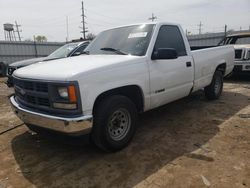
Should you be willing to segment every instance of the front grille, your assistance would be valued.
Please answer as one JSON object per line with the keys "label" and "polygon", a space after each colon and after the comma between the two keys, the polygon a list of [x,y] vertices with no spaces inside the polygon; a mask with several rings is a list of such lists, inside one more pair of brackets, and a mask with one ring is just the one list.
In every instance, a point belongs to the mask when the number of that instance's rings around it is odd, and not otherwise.
{"label": "front grille", "polygon": [[39,92],[48,92],[48,85],[43,83],[37,83],[36,86],[36,90]]}
{"label": "front grille", "polygon": [[[78,116],[82,114],[80,95],[77,82],[74,81],[70,82],[59,82],[43,81],[28,79],[21,79],[16,77],[12,77],[15,91],[15,98],[18,103],[19,104],[24,108],[32,110],[41,113],[45,113],[51,115],[58,115],[66,117]],[[54,108],[52,103],[57,102],[68,103],[68,101],[60,98],[60,96],[59,96],[56,88],[60,86],[64,87],[73,84],[78,87],[77,88],[77,93],[76,93],[79,100],[77,102],[77,108],[75,109],[62,109]]]}
{"label": "front grille", "polygon": [[39,108],[43,109],[45,107],[51,107],[51,106],[48,93],[48,83],[44,83],[35,81],[30,81],[18,79],[14,78],[14,83],[15,93],[18,101],[23,105],[28,107],[35,108],[39,109]]}
{"label": "front grille", "polygon": [[7,74],[11,76],[16,69],[15,67],[8,67],[7,72]]}
{"label": "front grille", "polygon": [[48,83],[39,82],[33,81],[29,81],[17,79],[14,79],[14,82],[15,86],[16,86],[23,89],[33,91],[42,92],[47,93],[48,91]]}
{"label": "front grille", "polygon": [[239,49],[235,50],[235,59],[241,59],[242,58],[242,54],[243,50],[242,49]]}

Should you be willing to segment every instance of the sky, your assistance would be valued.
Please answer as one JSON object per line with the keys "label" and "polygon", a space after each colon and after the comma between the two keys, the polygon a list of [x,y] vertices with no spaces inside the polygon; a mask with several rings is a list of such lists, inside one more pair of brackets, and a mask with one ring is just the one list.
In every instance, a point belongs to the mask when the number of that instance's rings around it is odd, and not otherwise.
{"label": "sky", "polygon": [[[223,31],[226,23],[229,29],[239,30],[250,29],[250,0],[153,0],[100,0],[84,0],[84,4],[85,10],[87,27],[89,32],[96,34],[106,29],[114,27],[134,23],[147,22],[153,12],[157,17],[157,21],[162,21],[178,23],[182,25],[183,29],[193,34],[198,34],[199,22],[202,22],[202,33]],[[66,17],[68,17],[68,23],[69,39],[76,39],[81,37],[80,29],[81,23],[81,0],[0,0],[0,40],[4,40],[4,36],[3,23],[12,23],[16,22],[21,25],[21,31],[22,40],[33,39],[33,36],[42,35],[47,37],[48,41],[56,41],[61,42],[66,40],[67,34],[67,30]]]}

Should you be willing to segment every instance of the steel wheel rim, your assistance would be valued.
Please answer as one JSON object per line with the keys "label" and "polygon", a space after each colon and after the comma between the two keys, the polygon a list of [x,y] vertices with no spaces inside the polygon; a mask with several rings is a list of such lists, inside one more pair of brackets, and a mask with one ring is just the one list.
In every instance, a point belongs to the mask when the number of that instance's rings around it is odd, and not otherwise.
{"label": "steel wheel rim", "polygon": [[116,141],[119,141],[125,138],[130,129],[131,125],[131,117],[129,113],[126,109],[122,108],[121,108],[117,110],[113,112],[113,113],[110,117],[108,123],[108,131],[111,138],[112,139]]}
{"label": "steel wheel rim", "polygon": [[221,89],[221,84],[220,79],[218,76],[215,80],[215,82],[214,89],[216,94],[220,94],[219,93]]}

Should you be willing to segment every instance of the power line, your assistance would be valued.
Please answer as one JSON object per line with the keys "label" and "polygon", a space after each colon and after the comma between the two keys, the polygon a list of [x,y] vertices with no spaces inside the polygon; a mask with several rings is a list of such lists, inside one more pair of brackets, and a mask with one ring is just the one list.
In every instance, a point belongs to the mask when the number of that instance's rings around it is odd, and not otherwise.
{"label": "power line", "polygon": [[[116,25],[114,26],[119,25],[122,23],[120,23],[109,22],[102,20],[92,18],[87,19],[90,21],[88,22],[93,22],[92,21],[104,24],[112,25]],[[88,24],[89,24],[90,23],[88,23]]]}
{"label": "power line", "polygon": [[157,17],[153,14],[155,13],[152,13],[152,17],[151,17],[147,19],[152,21],[153,23],[155,19],[156,21]]}
{"label": "power line", "polygon": [[87,28],[85,26],[86,22],[85,24],[85,17],[86,17],[84,13],[84,4],[82,0],[82,29],[81,33],[83,34],[83,39],[86,40],[86,36],[87,30],[86,31]]}
{"label": "power line", "polygon": [[[56,23],[61,22],[65,23],[65,22],[64,18],[60,15],[61,16],[50,17],[45,18],[44,16],[42,17],[37,17],[30,19],[28,18],[25,20],[29,22],[27,23],[34,25],[38,25],[50,23],[53,24],[51,23]],[[75,17],[74,18],[79,17],[79,15],[77,15],[77,11],[79,11],[79,8],[75,9],[72,9],[65,12],[63,13],[66,15],[70,15],[69,18]],[[76,14],[71,14],[74,13]]]}
{"label": "power line", "polygon": [[86,9],[90,12],[91,12],[96,15],[102,17],[102,19],[105,18],[111,20],[112,20],[112,22],[115,20],[118,22],[124,21],[123,22],[125,21],[128,22],[132,22],[130,21],[132,20],[128,19],[121,18],[109,16],[102,14],[101,14],[98,12],[94,11],[90,9]]}

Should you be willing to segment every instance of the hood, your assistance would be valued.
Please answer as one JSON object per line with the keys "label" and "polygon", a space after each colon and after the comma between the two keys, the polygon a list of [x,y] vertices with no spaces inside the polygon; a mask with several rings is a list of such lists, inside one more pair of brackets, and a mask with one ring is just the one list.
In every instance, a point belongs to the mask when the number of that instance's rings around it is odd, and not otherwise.
{"label": "hood", "polygon": [[14,76],[22,78],[38,79],[49,80],[54,80],[67,81],[75,79],[80,74],[87,74],[98,71],[113,68],[127,64],[131,63],[135,63],[144,57],[125,55],[82,55],[80,56],[72,57],[61,59],[44,62],[39,63],[32,65],[19,69],[14,72]]}
{"label": "hood", "polygon": [[22,67],[27,66],[32,64],[37,63],[44,60],[46,57],[41,57],[39,58],[35,58],[23,60],[15,62],[10,64],[9,66],[14,67]]}
{"label": "hood", "polygon": [[234,45],[234,48],[237,49],[250,49],[250,44],[246,44],[242,45]]}

